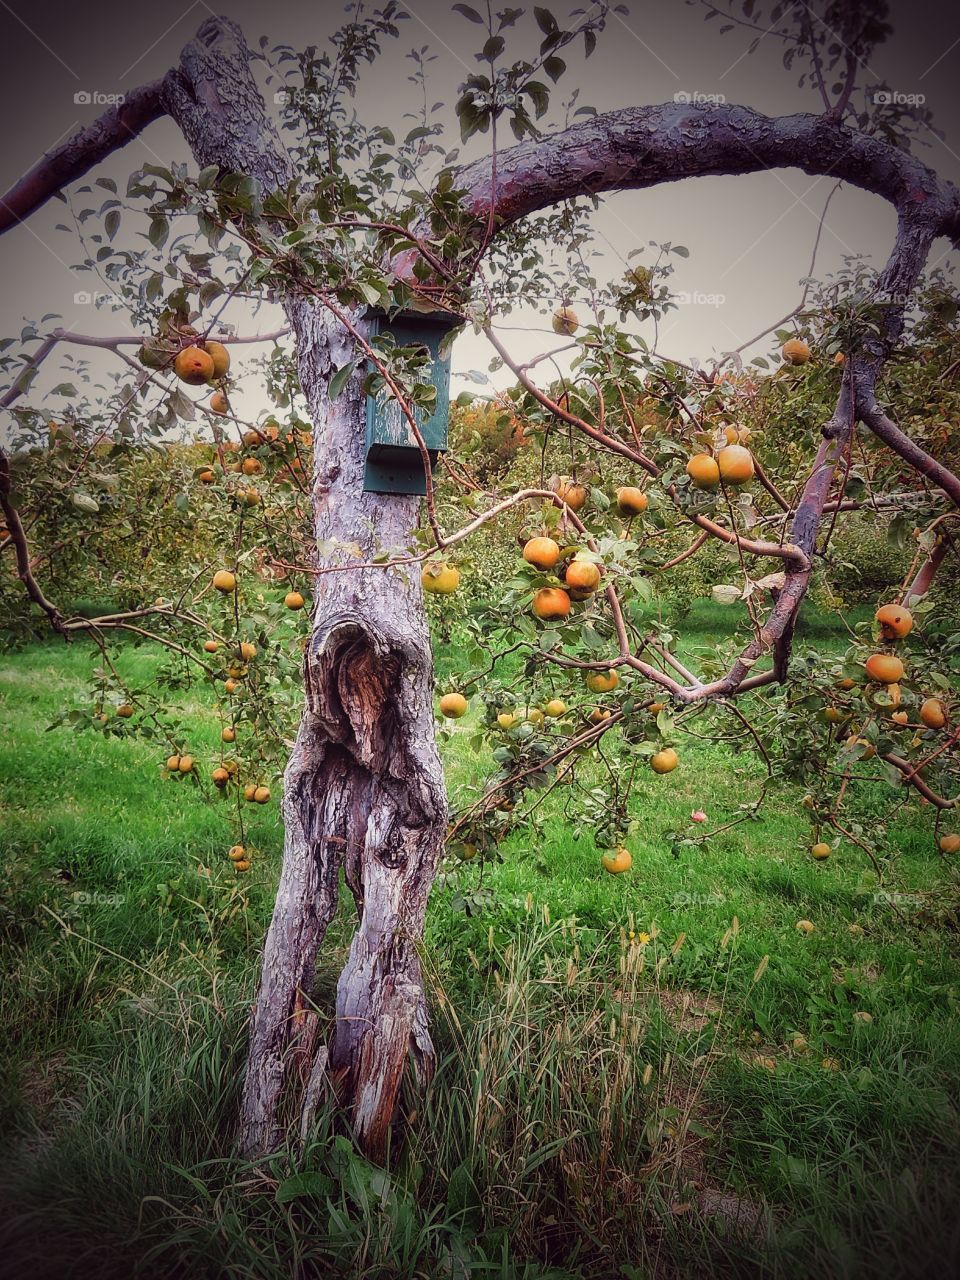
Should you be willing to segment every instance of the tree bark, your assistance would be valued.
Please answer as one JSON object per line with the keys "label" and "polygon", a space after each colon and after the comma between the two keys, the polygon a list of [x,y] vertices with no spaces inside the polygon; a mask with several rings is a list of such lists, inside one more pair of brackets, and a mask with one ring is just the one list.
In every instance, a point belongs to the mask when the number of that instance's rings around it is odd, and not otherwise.
{"label": "tree bark", "polygon": [[487,156],[458,171],[453,184],[468,191],[471,208],[482,217],[492,204],[500,225],[567,199],[626,189],[640,189],[691,177],[744,174],[795,166],[809,175],[828,175],[878,195],[890,202],[907,221],[923,220],[956,243],[960,238],[960,191],[913,156],[876,137],[856,132],[823,115],[801,114],[772,118],[740,104],[711,105],[672,102],[621,109],[587,118],[558,132],[520,143],[499,153],[495,168]]}
{"label": "tree bark", "polygon": [[158,80],[129,91],[121,103],[111,107],[86,128],[79,131],[48,153],[0,198],[0,234],[27,219],[65,185],[80,178],[101,160],[130,141],[165,112],[161,94],[162,82]]}
{"label": "tree bark", "polygon": [[[304,667],[305,709],[284,782],[285,849],[280,883],[252,1020],[241,1120],[241,1146],[251,1154],[275,1147],[295,1114],[305,1128],[326,1066],[368,1155],[383,1158],[408,1053],[423,1078],[432,1072],[433,1058],[417,950],[446,821],[445,791],[433,724],[432,658],[420,584],[386,567],[320,575],[315,588],[312,631]],[[331,374],[356,357],[352,337],[323,307],[306,299],[290,299],[286,305],[295,338],[300,380],[315,425],[313,503],[316,541],[333,547],[327,564],[369,561],[383,548],[408,549],[419,512],[418,498],[363,493],[364,400],[359,372],[333,403],[326,394]],[[164,82],[164,97],[200,164],[253,175],[270,191],[292,177],[290,163],[248,68],[249,54],[239,28],[225,19],[206,21]],[[329,1049],[317,1049],[318,1015],[310,1000],[317,952],[337,906],[341,868],[359,911],[359,924],[338,986],[335,1025]]]}
{"label": "tree bark", "polygon": [[946,537],[941,534],[902,597],[902,602],[906,607],[911,608],[923,600],[931,589],[938,570],[945,557],[949,545]]}
{"label": "tree bark", "polygon": [[[265,950],[262,982],[253,1019],[248,1073],[244,1095],[242,1144],[251,1153],[272,1148],[285,1128],[277,1117],[287,1085],[299,1094],[289,1102],[308,1121],[322,1071],[352,1107],[355,1131],[368,1155],[383,1159],[408,1053],[422,1080],[433,1072],[433,1055],[417,950],[446,823],[445,788],[434,733],[432,659],[420,585],[395,567],[322,574],[316,587],[312,633],[305,665],[305,711],[284,784],[285,852],[280,888]],[[358,373],[333,403],[325,394],[331,375],[355,356],[352,338],[327,312],[305,300],[287,306],[297,340],[299,371],[314,421],[325,425],[315,436],[314,508],[317,543],[332,545],[325,567],[369,561],[382,548],[407,548],[417,518],[418,498],[363,493],[364,398]],[[361,917],[337,990],[335,1027],[328,1052],[311,1063],[317,1018],[310,999],[316,953],[336,908],[341,867]]]}

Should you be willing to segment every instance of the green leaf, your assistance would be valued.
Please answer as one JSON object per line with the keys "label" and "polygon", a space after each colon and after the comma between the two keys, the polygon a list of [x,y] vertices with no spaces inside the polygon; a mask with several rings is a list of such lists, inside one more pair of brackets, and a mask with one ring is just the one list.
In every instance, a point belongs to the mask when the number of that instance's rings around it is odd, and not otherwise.
{"label": "green leaf", "polygon": [[522,90],[531,98],[537,119],[541,118],[548,109],[550,89],[540,81],[527,81]]}
{"label": "green leaf", "polygon": [[278,1186],[275,1196],[276,1203],[282,1205],[304,1197],[320,1197],[328,1195],[333,1189],[333,1180],[327,1175],[315,1170],[307,1170],[287,1178]]}
{"label": "green leaf", "polygon": [[333,376],[330,381],[328,389],[328,398],[332,401],[338,398],[344,389],[355,370],[357,366],[358,361],[352,361],[338,370]]}
{"label": "green leaf", "polygon": [[544,70],[555,84],[559,78],[566,70],[566,64],[561,58],[554,56],[546,58],[543,64]]}
{"label": "green leaf", "polygon": [[466,19],[476,24],[483,25],[483,18],[476,10],[465,4],[461,3],[457,3],[452,6],[453,11],[461,13]]}
{"label": "green leaf", "polygon": [[383,290],[368,282],[360,281],[358,287],[369,305],[374,306],[380,305],[384,299]]}
{"label": "green leaf", "polygon": [[166,402],[169,409],[180,419],[191,422],[195,420],[196,414],[195,407],[192,400],[184,394],[177,387],[168,397]]}
{"label": "green leaf", "polygon": [[219,281],[213,280],[209,280],[202,285],[199,291],[199,299],[201,306],[205,308],[213,300],[223,294],[224,290]]}
{"label": "green leaf", "polygon": [[534,7],[534,14],[535,19],[542,32],[547,35],[553,34],[558,28],[558,24],[552,13],[547,9],[543,7]]}
{"label": "green leaf", "polygon": [[169,169],[161,166],[148,163],[143,166],[142,171],[143,174],[157,177],[162,179],[173,186],[173,178]]}
{"label": "green leaf", "polygon": [[448,1181],[447,1196],[447,1208],[449,1216],[462,1219],[458,1226],[468,1223],[476,1226],[477,1230],[482,1219],[482,1204],[476,1185],[466,1164],[460,1164],[451,1174]]}
{"label": "green leaf", "polygon": [[492,61],[498,57],[502,53],[505,46],[505,42],[504,38],[498,35],[490,38],[484,44],[481,55],[482,59]]}
{"label": "green leaf", "polygon": [[461,139],[464,143],[475,133],[479,130],[485,130],[488,122],[488,113],[475,107],[470,101],[461,111],[458,107],[458,112],[460,116]]}
{"label": "green leaf", "polygon": [[147,236],[156,249],[161,248],[166,241],[169,233],[169,226],[165,217],[157,216],[152,219]]}

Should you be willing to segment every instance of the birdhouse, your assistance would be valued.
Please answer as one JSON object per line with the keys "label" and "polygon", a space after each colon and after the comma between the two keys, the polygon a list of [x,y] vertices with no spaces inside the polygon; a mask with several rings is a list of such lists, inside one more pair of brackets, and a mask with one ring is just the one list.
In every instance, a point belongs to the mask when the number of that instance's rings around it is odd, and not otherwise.
{"label": "birdhouse", "polygon": [[[426,484],[422,454],[407,417],[397,400],[382,392],[366,399],[364,492],[403,494],[426,494]],[[436,388],[436,399],[431,412],[413,406],[413,414],[433,467],[447,447],[450,365],[449,353],[441,354],[441,344],[451,329],[462,323],[461,317],[436,309],[429,312],[406,311],[390,317],[381,312],[367,312],[371,337],[387,331],[401,347],[422,346],[429,352],[430,362],[425,379]]]}

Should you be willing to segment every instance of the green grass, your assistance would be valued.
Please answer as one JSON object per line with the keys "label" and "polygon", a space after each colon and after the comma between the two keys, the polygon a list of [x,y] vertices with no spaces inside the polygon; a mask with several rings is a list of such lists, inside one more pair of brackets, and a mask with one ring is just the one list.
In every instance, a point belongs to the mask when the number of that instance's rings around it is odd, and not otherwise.
{"label": "green grass", "polygon": [[[642,770],[632,796],[634,869],[624,878],[604,875],[592,836],[565,821],[572,793],[560,787],[504,841],[498,863],[445,865],[433,897],[424,952],[441,1066],[403,1147],[386,1178],[352,1154],[335,1111],[323,1110],[310,1145],[252,1169],[233,1156],[233,1128],[247,1019],[283,841],[276,803],[252,811],[253,870],[238,880],[222,856],[231,836],[224,807],[191,782],[163,779],[164,744],[47,725],[82,696],[96,651],[45,643],[2,658],[0,909],[5,979],[0,995],[0,1112],[7,1155],[1,1175],[0,1271],[33,1276],[359,1276],[606,1277],[747,1275],[901,1277],[949,1274],[960,1262],[960,1167],[957,882],[916,809],[899,809],[881,848],[884,895],[863,852],[847,844],[822,866],[805,855],[811,834],[795,788],[779,782],[759,814],[700,847],[672,847],[669,832],[691,829],[690,810],[702,807],[719,824],[760,792],[763,764],[720,744],[684,739],[682,768],[662,779]],[[452,790],[463,798],[480,788],[490,757],[469,750],[470,721],[457,726],[443,747]],[[200,696],[176,696],[194,754],[213,757],[220,728]],[[729,632],[731,613],[703,605],[686,620],[682,652],[713,649]],[[346,904],[328,937],[317,989],[330,993],[352,928]],[[146,687],[157,669],[154,653],[127,646],[117,660],[125,677]],[[701,1207],[722,1194],[757,1226],[751,1231]],[[846,641],[815,617],[806,634],[829,653]],[[882,813],[891,794],[876,786],[853,803]],[[816,925],[809,938],[794,928],[801,917]]]}

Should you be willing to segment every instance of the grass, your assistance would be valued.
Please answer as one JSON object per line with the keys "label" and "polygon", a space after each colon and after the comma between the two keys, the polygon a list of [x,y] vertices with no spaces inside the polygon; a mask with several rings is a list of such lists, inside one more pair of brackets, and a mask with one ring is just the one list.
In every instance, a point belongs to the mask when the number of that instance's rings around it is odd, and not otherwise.
{"label": "grass", "polygon": [[[778,783],[756,822],[740,823],[699,849],[670,842],[698,807],[719,823],[757,795],[764,771],[755,758],[706,741],[685,741],[683,767],[664,779],[643,774],[632,797],[634,870],[626,877],[605,876],[590,832],[566,821],[561,787],[503,842],[501,863],[445,866],[432,900],[424,955],[441,1066],[409,1129],[386,1174],[355,1155],[332,1105],[321,1110],[311,1142],[253,1168],[233,1155],[233,1128],[245,1032],[283,841],[276,803],[254,810],[252,838],[262,852],[242,881],[225,867],[226,817],[190,784],[161,780],[158,744],[47,725],[83,693],[95,651],[43,643],[2,659],[0,914],[6,979],[0,992],[0,1114],[5,1136],[0,1273],[36,1276],[434,1276],[526,1277],[765,1276],[910,1277],[952,1273],[960,1261],[960,1041],[956,874],[935,852],[922,816],[900,809],[881,853],[887,883],[879,894],[867,859],[851,845],[819,865],[805,855],[810,833],[795,788]],[[466,796],[490,762],[469,749],[470,724],[457,727],[443,746],[452,790]],[[176,695],[198,758],[215,750],[219,726],[198,696]],[[685,650],[715,648],[730,627],[724,611],[704,606],[687,620]],[[330,993],[352,928],[345,904],[326,945],[318,991]],[[118,655],[122,672],[145,686],[154,678],[155,654],[129,646]],[[844,646],[827,619],[814,619],[809,636],[829,651]],[[890,794],[876,788],[858,803],[881,812]],[[809,937],[794,928],[800,917],[816,925]]]}

